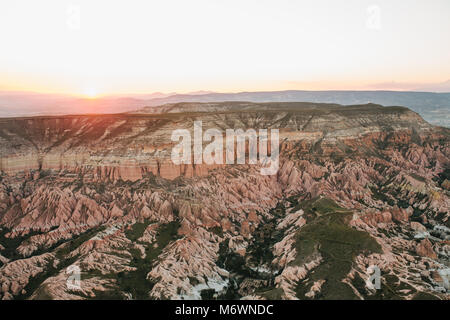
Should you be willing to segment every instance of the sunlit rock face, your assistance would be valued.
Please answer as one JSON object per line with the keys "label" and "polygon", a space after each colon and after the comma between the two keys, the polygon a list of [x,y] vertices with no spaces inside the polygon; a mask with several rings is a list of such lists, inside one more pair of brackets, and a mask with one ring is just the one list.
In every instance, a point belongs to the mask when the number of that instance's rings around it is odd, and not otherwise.
{"label": "sunlit rock face", "polygon": [[[347,106],[300,103],[182,103],[127,114],[0,119],[0,297],[4,299],[175,299],[226,298],[239,299],[332,299],[340,296],[348,299],[389,298],[408,299],[428,297],[449,299],[444,279],[449,255],[449,129],[431,126],[415,113],[403,107],[383,107],[375,105]],[[260,164],[191,164],[175,165],[171,160],[173,129],[193,130],[193,122],[202,120],[203,129],[279,129],[280,163],[276,175],[260,175]],[[383,284],[394,290],[372,290],[364,285],[370,265],[380,266]],[[77,266],[81,272],[79,289],[67,285],[67,267]],[[345,257],[342,268],[337,268],[334,255]]]}

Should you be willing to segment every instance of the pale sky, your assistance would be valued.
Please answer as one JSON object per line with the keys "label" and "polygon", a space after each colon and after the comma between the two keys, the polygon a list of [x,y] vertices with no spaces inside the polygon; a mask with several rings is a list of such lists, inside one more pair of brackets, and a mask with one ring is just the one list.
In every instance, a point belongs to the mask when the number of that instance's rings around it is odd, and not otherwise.
{"label": "pale sky", "polygon": [[23,90],[95,96],[109,94],[208,90],[226,92],[295,89],[362,89],[380,86],[412,86],[442,82],[450,79],[450,0],[328,0],[303,1],[297,0],[116,0],[1,0],[0,5],[0,90]]}

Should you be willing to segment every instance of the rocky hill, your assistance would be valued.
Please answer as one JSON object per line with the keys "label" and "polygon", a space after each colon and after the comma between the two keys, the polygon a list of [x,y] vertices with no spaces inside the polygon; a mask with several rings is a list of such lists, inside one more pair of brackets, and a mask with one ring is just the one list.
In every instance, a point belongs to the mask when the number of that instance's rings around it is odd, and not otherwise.
{"label": "rocky hill", "polygon": [[0,91],[0,117],[51,115],[84,114],[97,113],[121,113],[145,108],[146,112],[154,113],[153,108],[160,109],[159,107],[164,105],[190,102],[217,103],[224,101],[247,101],[257,103],[263,103],[296,102],[301,101],[313,103],[336,103],[344,105],[352,105],[372,103],[387,106],[405,106],[418,113],[430,124],[450,127],[450,92],[426,92],[429,88],[424,92],[408,91],[315,91],[293,90],[256,92],[220,93],[203,91],[184,94],[168,93],[138,94],[98,97],[94,99],[76,97],[63,95],[22,92],[8,92]]}
{"label": "rocky hill", "polygon": [[[202,299],[220,298],[271,299],[420,299],[425,298],[448,299],[449,236],[450,130],[430,125],[416,113],[406,108],[369,105],[340,106],[336,104],[215,102],[211,103],[176,103],[132,113],[101,115],[51,116],[0,119],[0,297],[4,299]],[[172,132],[176,129],[193,130],[193,123],[201,119],[204,129],[278,129],[280,140],[280,165],[276,175],[260,175],[259,164],[223,165],[190,164],[176,165],[171,162]],[[380,290],[368,288],[365,283],[372,265],[380,267],[382,280]],[[67,286],[67,267],[76,266],[81,269],[81,284],[78,290]]]}

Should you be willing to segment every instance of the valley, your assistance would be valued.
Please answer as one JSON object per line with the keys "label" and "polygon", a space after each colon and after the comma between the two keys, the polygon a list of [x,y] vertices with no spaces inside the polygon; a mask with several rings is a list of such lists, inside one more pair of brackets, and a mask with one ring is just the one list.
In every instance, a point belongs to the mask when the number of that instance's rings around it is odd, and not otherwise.
{"label": "valley", "polygon": [[[429,124],[416,113],[404,107],[385,107],[374,104],[345,106],[334,104],[287,102],[265,103],[239,102],[183,102],[164,105],[151,111],[147,108],[134,112],[114,114],[0,118],[0,299],[409,299],[449,299],[448,278],[450,240],[450,129]],[[279,129],[279,171],[273,175],[260,175],[261,164],[173,164],[171,132],[180,128],[192,132],[194,121],[202,121],[204,129]],[[365,283],[369,276],[367,269],[375,264],[381,271],[381,290],[369,289]],[[74,264],[81,269],[79,290],[68,289],[66,268]]]}

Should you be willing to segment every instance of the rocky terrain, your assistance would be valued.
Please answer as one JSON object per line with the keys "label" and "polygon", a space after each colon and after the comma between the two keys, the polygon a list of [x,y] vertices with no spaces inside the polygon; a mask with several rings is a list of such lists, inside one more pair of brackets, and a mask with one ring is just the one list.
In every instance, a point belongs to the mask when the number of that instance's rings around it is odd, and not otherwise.
{"label": "rocky terrain", "polygon": [[145,108],[146,112],[154,113],[155,109],[167,109],[164,105],[185,102],[196,102],[198,107],[201,108],[197,102],[214,103],[225,101],[246,101],[258,103],[267,102],[277,103],[282,102],[296,102],[301,101],[315,103],[336,103],[346,105],[353,105],[369,103],[380,104],[386,106],[405,106],[418,113],[428,122],[435,125],[450,127],[450,89],[446,89],[450,84],[447,80],[442,88],[423,88],[418,91],[384,91],[380,90],[372,91],[312,91],[296,90],[226,93],[202,91],[183,94],[172,93],[136,94],[116,96],[106,96],[93,99],[53,94],[42,94],[26,92],[10,92],[0,91],[0,117],[79,114],[102,113],[118,113],[141,109],[148,106],[152,108]]}
{"label": "rocky terrain", "polygon": [[[294,103],[211,102],[207,103],[178,103],[132,113],[95,115],[51,116],[0,119],[0,298],[7,299],[449,299],[450,209],[450,129],[430,125],[416,113],[404,107],[383,107],[375,104],[347,106],[334,104]],[[280,167],[275,175],[260,175],[260,165],[191,164],[176,165],[171,162],[172,130],[186,129],[192,132],[194,121],[203,121],[203,129],[280,129]],[[370,288],[366,283],[371,266],[377,266],[381,273],[381,289]],[[74,266],[80,269],[80,285],[74,288],[67,283]]]}

